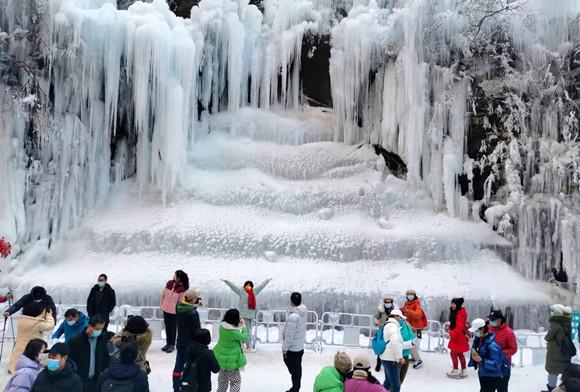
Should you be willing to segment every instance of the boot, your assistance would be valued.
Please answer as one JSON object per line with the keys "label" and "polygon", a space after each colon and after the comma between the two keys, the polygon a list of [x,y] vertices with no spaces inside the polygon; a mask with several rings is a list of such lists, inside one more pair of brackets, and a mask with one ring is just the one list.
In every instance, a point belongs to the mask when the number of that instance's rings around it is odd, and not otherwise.
{"label": "boot", "polygon": [[552,386],[547,385],[547,390],[543,390],[540,392],[551,392],[556,388],[554,387],[550,387]]}
{"label": "boot", "polygon": [[458,369],[453,369],[445,375],[447,375],[447,377],[454,379],[459,379],[460,377],[460,373]]}
{"label": "boot", "polygon": [[167,353],[171,353],[175,350],[175,346],[171,345],[169,345],[167,349],[164,351]]}
{"label": "boot", "polygon": [[461,369],[459,374],[460,378],[467,378],[468,376],[466,369]]}
{"label": "boot", "polygon": [[381,368],[382,362],[379,356],[377,356],[377,360],[376,364],[375,369],[376,372],[380,372]]}
{"label": "boot", "polygon": [[160,349],[165,352],[167,351],[167,350],[170,346],[171,345],[167,344]]}

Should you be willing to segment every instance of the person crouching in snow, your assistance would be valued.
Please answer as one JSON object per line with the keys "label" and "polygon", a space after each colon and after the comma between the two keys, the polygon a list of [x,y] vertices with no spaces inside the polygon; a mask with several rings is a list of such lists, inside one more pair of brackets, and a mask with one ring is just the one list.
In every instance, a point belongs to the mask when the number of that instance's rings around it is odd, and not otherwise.
{"label": "person crouching in snow", "polygon": [[[377,312],[375,314],[374,319],[375,325],[378,329],[384,326],[390,316],[391,311],[398,308],[394,303],[393,297],[389,295],[384,295],[382,302],[378,306]],[[381,361],[379,356],[377,356],[377,360],[375,368],[375,371],[379,372],[381,369]]]}
{"label": "person crouching in snow", "polygon": [[313,390],[315,392],[342,392],[346,389],[344,383],[347,376],[350,372],[352,368],[352,361],[346,352],[337,352],[334,358],[334,366],[330,366],[323,368],[316,378]]}
{"label": "person crouching in snow", "polygon": [[399,310],[407,317],[408,321],[417,337],[415,344],[411,349],[411,354],[415,362],[412,368],[417,369],[421,367],[423,363],[419,351],[421,344],[421,336],[422,330],[426,328],[428,324],[427,318],[423,310],[419,299],[415,290],[406,290],[406,300],[403,307]]}
{"label": "person crouching in snow", "polygon": [[550,392],[557,387],[558,375],[564,373],[571,362],[572,357],[576,355],[576,350],[573,344],[571,336],[572,308],[559,304],[550,306],[551,315],[549,319],[550,326],[548,332],[545,337],[547,344],[547,352],[545,368],[548,373],[548,378],[547,391]]}
{"label": "person crouching in snow", "polygon": [[359,354],[353,361],[353,370],[346,381],[344,387],[344,392],[388,392],[371,373],[371,367],[367,356],[363,354]]}
{"label": "person crouching in snow", "polygon": [[[469,351],[469,341],[467,333],[468,325],[468,318],[466,310],[463,306],[464,302],[464,298],[453,298],[451,302],[449,318],[449,332],[450,340],[448,346],[450,352],[453,368],[447,375],[448,377],[458,379],[467,377],[466,370],[466,361],[464,355],[464,353]],[[461,365],[461,370],[459,370],[459,362]]]}
{"label": "person crouching in snow", "polygon": [[495,334],[490,331],[488,324],[485,320],[478,318],[473,321],[469,330],[475,336],[472,347],[469,365],[477,370],[479,379],[481,392],[496,392],[500,385],[505,373],[507,373],[508,362],[501,348],[495,341]]}
{"label": "person crouching in snow", "polygon": [[255,340],[254,321],[256,317],[257,310],[257,300],[256,298],[267,285],[271,282],[272,278],[268,278],[257,286],[255,288],[253,282],[248,280],[244,284],[242,288],[237,286],[229,280],[223,279],[222,280],[231,290],[239,296],[239,309],[241,316],[245,321],[245,324],[248,330],[248,337],[245,342],[246,351],[255,351]]}
{"label": "person crouching in snow", "polygon": [[225,314],[221,325],[219,329],[219,337],[218,342],[213,350],[220,367],[218,378],[218,392],[226,392],[228,389],[232,392],[239,392],[241,387],[241,378],[240,369],[246,365],[247,361],[245,353],[241,348],[241,343],[247,339],[248,333],[244,320],[240,316],[240,312],[236,309],[229,309]]}

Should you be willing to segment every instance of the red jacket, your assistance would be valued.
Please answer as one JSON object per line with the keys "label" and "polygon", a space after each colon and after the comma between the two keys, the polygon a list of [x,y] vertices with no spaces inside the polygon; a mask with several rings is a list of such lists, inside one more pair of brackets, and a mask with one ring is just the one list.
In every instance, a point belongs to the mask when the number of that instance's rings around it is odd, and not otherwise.
{"label": "red jacket", "polygon": [[427,320],[424,312],[421,306],[421,303],[417,297],[414,301],[406,301],[403,307],[399,308],[406,317],[407,317],[407,321],[411,326],[414,330],[423,330],[427,326],[426,324]]}
{"label": "red jacket", "polygon": [[465,308],[461,308],[457,313],[456,320],[456,324],[455,328],[449,331],[450,339],[448,347],[451,351],[462,353],[469,351],[469,342],[466,334],[467,330],[467,323],[468,317]]}
{"label": "red jacket", "polygon": [[517,341],[516,337],[513,331],[508,325],[504,323],[501,327],[495,327],[490,326],[490,330],[495,333],[495,341],[501,348],[510,363],[513,355],[517,352],[518,348]]}

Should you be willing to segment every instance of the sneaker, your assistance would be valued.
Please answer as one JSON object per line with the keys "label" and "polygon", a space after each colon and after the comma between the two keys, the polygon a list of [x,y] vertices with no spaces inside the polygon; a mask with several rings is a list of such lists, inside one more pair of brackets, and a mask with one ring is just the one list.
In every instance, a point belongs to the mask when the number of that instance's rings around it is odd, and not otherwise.
{"label": "sneaker", "polygon": [[413,368],[416,369],[418,369],[422,367],[423,362],[422,360],[418,360],[417,362],[413,364]]}
{"label": "sneaker", "polygon": [[165,352],[167,351],[167,350],[170,346],[171,345],[167,344],[160,349]]}
{"label": "sneaker", "polygon": [[454,379],[459,379],[460,377],[460,373],[458,369],[453,369],[445,375],[447,375],[447,377]]}
{"label": "sneaker", "polygon": [[175,350],[175,346],[171,345],[169,345],[167,349],[164,351],[167,353],[171,353]]}
{"label": "sneaker", "polygon": [[466,378],[468,377],[467,370],[465,369],[461,369],[460,373],[459,374],[460,378]]}

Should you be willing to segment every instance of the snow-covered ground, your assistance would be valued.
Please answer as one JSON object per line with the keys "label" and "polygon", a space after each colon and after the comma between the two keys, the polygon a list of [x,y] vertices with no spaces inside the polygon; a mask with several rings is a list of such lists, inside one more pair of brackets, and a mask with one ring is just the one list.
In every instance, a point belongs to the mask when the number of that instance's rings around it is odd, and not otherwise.
{"label": "snow-covered ground", "polygon": [[[403,385],[402,391],[430,392],[456,392],[477,391],[479,387],[476,373],[470,369],[468,378],[461,380],[453,380],[446,377],[445,373],[450,370],[450,358],[444,354],[423,353],[424,367],[418,370],[409,369],[408,375]],[[289,388],[290,379],[281,357],[280,346],[276,345],[263,345],[257,353],[248,354],[248,364],[242,373],[242,391],[249,392],[274,392],[283,391]],[[149,377],[151,392],[169,392],[171,388],[171,375],[174,363],[174,354],[167,354],[160,351],[162,341],[155,341],[148,355],[153,371]],[[337,350],[346,351],[352,358],[361,352],[369,355],[369,359],[374,363],[370,350],[343,348],[338,347],[334,349],[328,348],[321,355],[307,350],[303,360],[303,391],[312,391],[314,380],[321,368],[332,364],[333,356]],[[545,384],[545,372],[542,365],[513,368],[510,392],[528,392],[540,390]],[[0,373],[0,388],[4,387],[8,376],[4,366]],[[217,386],[217,376],[213,376],[214,391]],[[379,380],[383,380],[383,374],[375,374]],[[8,356],[6,349],[3,359]]]}

